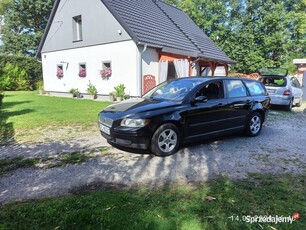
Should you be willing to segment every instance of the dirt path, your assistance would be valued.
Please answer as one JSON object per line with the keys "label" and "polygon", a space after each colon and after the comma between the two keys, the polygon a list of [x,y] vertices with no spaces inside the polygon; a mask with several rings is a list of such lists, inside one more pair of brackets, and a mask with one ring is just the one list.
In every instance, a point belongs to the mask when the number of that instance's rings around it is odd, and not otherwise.
{"label": "dirt path", "polygon": [[0,146],[0,159],[20,157],[31,158],[35,157],[42,158],[64,154],[82,150],[99,151],[99,148],[106,147],[110,148],[108,154],[98,157],[94,157],[81,164],[69,165],[62,167],[47,169],[28,168],[12,171],[0,178],[0,204],[13,201],[68,195],[80,188],[107,183],[131,186],[139,185],[156,186],[174,182],[182,183],[206,181],[219,176],[225,175],[233,179],[245,178],[250,173],[286,173],[297,174],[306,173],[306,143],[305,139],[306,133],[306,111],[305,104],[303,108],[295,108],[293,114],[280,111],[272,111],[259,136],[254,138],[239,136],[231,136],[185,146],[175,155],[164,158],[155,157],[149,154],[135,154],[121,151],[110,147],[100,135],[98,131],[94,131],[91,135],[87,135],[86,138],[78,138],[68,141],[55,141],[33,145],[22,145],[16,144],[9,146]]}

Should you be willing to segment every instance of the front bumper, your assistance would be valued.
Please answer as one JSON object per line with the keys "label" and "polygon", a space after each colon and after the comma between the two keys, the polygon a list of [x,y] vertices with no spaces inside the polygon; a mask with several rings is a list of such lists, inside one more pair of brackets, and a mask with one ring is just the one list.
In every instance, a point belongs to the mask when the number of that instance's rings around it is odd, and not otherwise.
{"label": "front bumper", "polygon": [[151,132],[149,132],[144,129],[132,129],[123,128],[125,129],[115,128],[110,128],[110,134],[105,133],[101,128],[101,123],[99,123],[100,131],[102,136],[111,144],[112,144],[125,147],[139,149],[148,149],[150,144],[151,139],[149,133]]}

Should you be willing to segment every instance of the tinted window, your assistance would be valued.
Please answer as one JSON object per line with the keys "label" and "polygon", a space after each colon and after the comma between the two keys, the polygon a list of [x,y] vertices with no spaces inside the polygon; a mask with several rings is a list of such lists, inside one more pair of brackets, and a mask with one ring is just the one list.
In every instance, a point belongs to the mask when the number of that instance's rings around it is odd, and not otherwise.
{"label": "tinted window", "polygon": [[228,97],[231,98],[238,97],[242,97],[247,96],[247,92],[245,87],[241,80],[226,80],[226,86],[228,94]]}
{"label": "tinted window", "polygon": [[221,81],[217,81],[215,82],[214,82],[207,84],[196,93],[196,97],[200,96],[204,96],[207,97],[208,100],[215,99],[217,99],[224,98],[223,87],[223,85]]}
{"label": "tinted window", "polygon": [[266,95],[266,92],[263,86],[260,82],[254,81],[245,81],[245,83],[249,91],[252,96],[261,95]]}

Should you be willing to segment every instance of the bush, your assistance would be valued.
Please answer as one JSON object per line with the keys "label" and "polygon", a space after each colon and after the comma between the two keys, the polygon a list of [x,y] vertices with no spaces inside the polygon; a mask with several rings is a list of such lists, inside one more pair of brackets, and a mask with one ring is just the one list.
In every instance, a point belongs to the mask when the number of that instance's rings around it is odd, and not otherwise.
{"label": "bush", "polygon": [[89,82],[88,86],[87,91],[90,95],[94,95],[98,93],[98,92],[95,86],[89,81]]}
{"label": "bush", "polygon": [[122,97],[122,99],[125,95],[125,90],[126,88],[124,84],[119,84],[118,86],[114,87],[115,92],[115,96],[118,97]]}
{"label": "bush", "polygon": [[8,56],[2,55],[0,58],[0,84],[4,90],[32,90],[36,89],[37,83],[38,81],[42,80],[42,69],[41,65],[35,58],[16,56]]}

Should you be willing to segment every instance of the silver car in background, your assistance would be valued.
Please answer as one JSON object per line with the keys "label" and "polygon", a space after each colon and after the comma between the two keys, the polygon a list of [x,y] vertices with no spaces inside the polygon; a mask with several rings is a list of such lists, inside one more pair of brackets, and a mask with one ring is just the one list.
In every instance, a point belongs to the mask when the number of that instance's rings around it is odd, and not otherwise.
{"label": "silver car in background", "polygon": [[297,78],[293,76],[288,76],[288,71],[287,69],[272,67],[266,67],[257,70],[260,76],[258,80],[262,82],[265,86],[271,98],[271,105],[281,105],[285,106],[287,110],[291,111],[293,106],[300,107],[302,103],[303,97],[303,92],[300,84]]}

